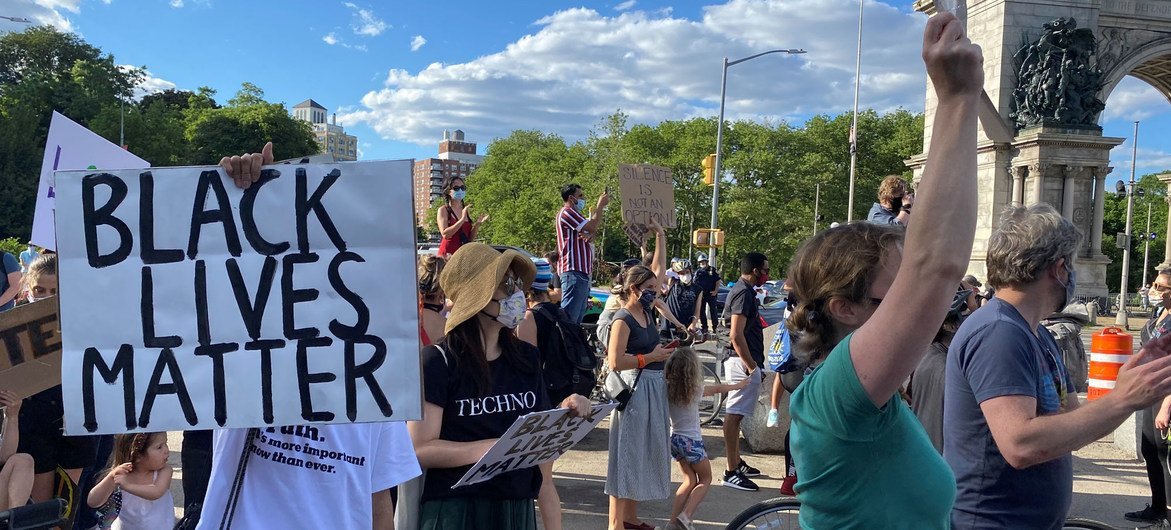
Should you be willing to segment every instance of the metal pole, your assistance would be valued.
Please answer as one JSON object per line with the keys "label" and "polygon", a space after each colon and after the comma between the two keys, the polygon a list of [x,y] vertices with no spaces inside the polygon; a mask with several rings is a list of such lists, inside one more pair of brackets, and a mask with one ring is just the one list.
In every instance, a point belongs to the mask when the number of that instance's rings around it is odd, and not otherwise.
{"label": "metal pole", "polygon": [[815,206],[813,218],[813,233],[816,234],[817,232],[817,227],[819,211],[820,185],[820,182],[816,184],[815,199]]}
{"label": "metal pole", "polygon": [[120,139],[119,146],[125,149],[124,134],[124,100],[120,97]]}
{"label": "metal pole", "polygon": [[856,73],[855,80],[852,123],[850,133],[850,158],[847,223],[853,221],[856,171],[858,114],[860,85],[860,64],[862,52],[863,6],[865,0],[859,0],[859,9],[858,32],[856,59]]}
{"label": "metal pole", "polygon": [[1119,310],[1116,319],[1116,325],[1122,325],[1129,331],[1128,317],[1126,302],[1128,290],[1132,227],[1135,178],[1135,166],[1137,155],[1137,146],[1139,121],[1135,121],[1132,151],[1132,161],[1128,194],[1127,211],[1125,229],[1125,241],[1126,245],[1123,250],[1123,256],[1119,306]]}
{"label": "metal pole", "polygon": [[1148,272],[1149,244],[1151,240],[1151,221],[1152,205],[1148,202],[1148,210],[1146,231],[1143,236],[1145,242],[1143,268],[1142,286],[1146,287],[1148,278],[1147,274]]}
{"label": "metal pole", "polygon": [[[728,65],[728,58],[725,56],[722,67],[721,92],[717,131],[715,162],[713,170],[713,181],[711,221],[711,229],[717,229],[718,213],[719,189],[721,177],[722,161],[722,133],[725,111],[726,83]],[[713,246],[710,250],[709,263],[713,268],[717,268],[717,248]]]}

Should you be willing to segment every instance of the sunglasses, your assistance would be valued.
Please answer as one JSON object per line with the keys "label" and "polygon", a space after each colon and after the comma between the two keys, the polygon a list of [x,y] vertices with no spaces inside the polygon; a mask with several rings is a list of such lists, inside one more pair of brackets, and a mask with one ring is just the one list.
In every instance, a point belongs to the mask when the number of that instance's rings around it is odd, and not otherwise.
{"label": "sunglasses", "polygon": [[460,185],[462,186],[457,186],[450,188],[454,191],[466,191],[468,186],[464,185]]}
{"label": "sunglasses", "polygon": [[511,296],[518,291],[522,289],[523,285],[520,279],[517,277],[510,271],[506,276],[502,282],[501,285],[506,296]]}

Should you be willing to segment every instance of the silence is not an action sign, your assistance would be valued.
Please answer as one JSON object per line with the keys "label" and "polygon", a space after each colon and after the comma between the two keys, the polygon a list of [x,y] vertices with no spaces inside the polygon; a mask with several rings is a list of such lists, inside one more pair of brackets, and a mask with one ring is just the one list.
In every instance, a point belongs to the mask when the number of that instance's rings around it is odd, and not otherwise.
{"label": "silence is not an action sign", "polygon": [[249,190],[241,190],[217,167],[191,167],[144,170],[57,172],[56,234],[60,258],[60,306],[63,346],[62,379],[67,434],[82,434],[418,419],[421,414],[411,166],[409,161],[267,166]]}

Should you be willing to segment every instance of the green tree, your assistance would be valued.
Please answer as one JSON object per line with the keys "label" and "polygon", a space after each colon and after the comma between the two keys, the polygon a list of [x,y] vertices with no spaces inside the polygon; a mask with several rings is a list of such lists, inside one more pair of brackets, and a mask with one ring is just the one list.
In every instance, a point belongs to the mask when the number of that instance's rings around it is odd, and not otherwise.
{"label": "green tree", "polygon": [[0,35],[0,190],[0,233],[26,237],[30,230],[40,165],[52,112],[56,110],[85,126],[131,97],[133,88],[141,80],[141,72],[135,69],[122,70],[116,65],[112,56],[87,43],[75,34],[60,32],[48,25]]}
{"label": "green tree", "polygon": [[[1132,218],[1132,232],[1128,290],[1134,292],[1142,286],[1143,272],[1143,257],[1146,246],[1143,236],[1147,234],[1147,213],[1149,207],[1151,232],[1156,233],[1156,239],[1150,241],[1147,275],[1148,284],[1153,280],[1156,266],[1164,261],[1167,219],[1166,185],[1158,181],[1157,174],[1147,174],[1136,182],[1136,188],[1142,189],[1143,197],[1135,196]],[[1115,234],[1125,233],[1127,195],[1107,192],[1103,212],[1103,229],[1102,252],[1112,260],[1107,267],[1107,286],[1110,292],[1117,292],[1121,286],[1122,252],[1115,244]]]}
{"label": "green tree", "polygon": [[[320,150],[309,124],[291,117],[283,103],[268,103],[263,98],[263,91],[251,83],[244,83],[241,89],[225,108],[215,108],[213,99],[212,105],[192,105],[186,112],[186,139],[189,145],[189,163],[200,165],[217,163],[224,156],[229,156],[243,152],[258,152],[268,140],[274,142],[274,157],[279,160],[315,154]],[[193,102],[199,102],[198,94],[188,99]]]}

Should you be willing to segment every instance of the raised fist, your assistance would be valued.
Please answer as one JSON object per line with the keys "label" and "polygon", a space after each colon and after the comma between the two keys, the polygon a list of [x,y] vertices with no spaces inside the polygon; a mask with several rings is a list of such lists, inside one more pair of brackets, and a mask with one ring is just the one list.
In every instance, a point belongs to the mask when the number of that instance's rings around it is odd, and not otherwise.
{"label": "raised fist", "polygon": [[981,48],[969,40],[961,23],[953,14],[945,12],[935,15],[929,19],[924,32],[923,57],[928,75],[940,100],[965,96],[977,96],[982,92],[984,76],[982,67],[983,60]]}

